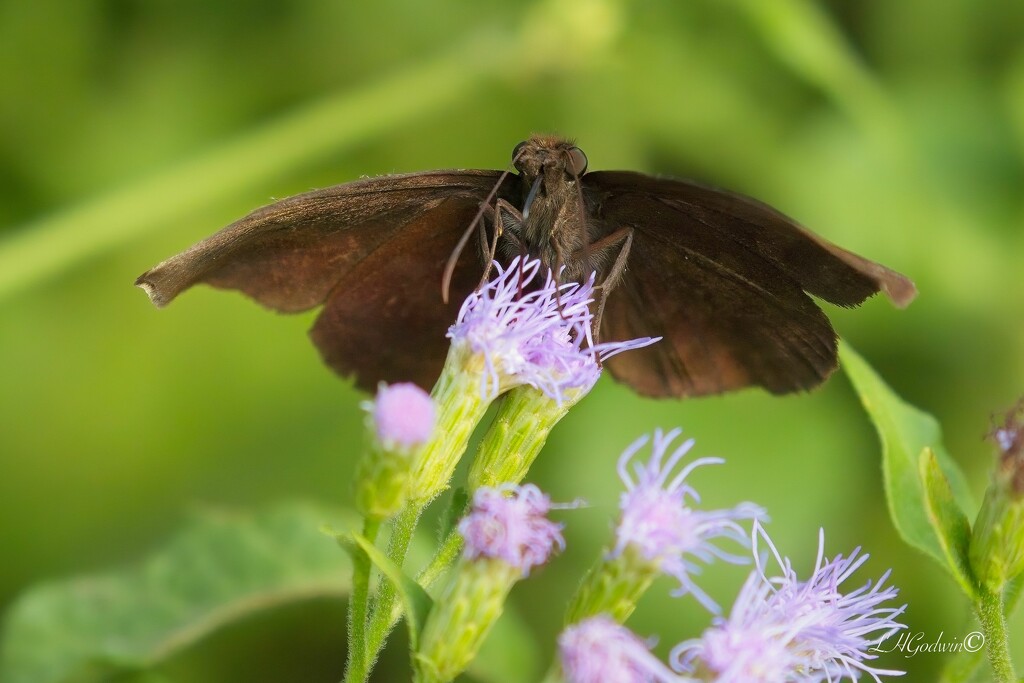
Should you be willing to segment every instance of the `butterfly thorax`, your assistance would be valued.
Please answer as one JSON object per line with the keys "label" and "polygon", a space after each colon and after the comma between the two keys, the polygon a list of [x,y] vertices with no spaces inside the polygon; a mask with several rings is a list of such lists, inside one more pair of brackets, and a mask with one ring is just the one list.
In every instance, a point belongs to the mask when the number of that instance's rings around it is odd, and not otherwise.
{"label": "butterfly thorax", "polygon": [[561,279],[580,281],[585,276],[579,256],[584,252],[587,240],[584,199],[580,186],[580,178],[586,167],[586,158],[572,142],[552,137],[536,136],[518,146],[514,154],[514,164],[519,171],[521,193],[519,207],[522,216],[509,216],[505,227],[514,239],[508,240],[504,246],[506,252],[524,251],[554,270],[564,267]]}

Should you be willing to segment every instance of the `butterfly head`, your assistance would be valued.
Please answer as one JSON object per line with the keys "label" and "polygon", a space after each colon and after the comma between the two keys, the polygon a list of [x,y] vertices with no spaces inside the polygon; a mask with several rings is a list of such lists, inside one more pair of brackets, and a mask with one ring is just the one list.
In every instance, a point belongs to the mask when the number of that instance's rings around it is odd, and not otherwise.
{"label": "butterfly head", "polygon": [[552,136],[533,136],[515,146],[512,156],[512,162],[517,171],[527,180],[532,182],[535,178],[543,176],[546,182],[550,182],[563,174],[570,181],[584,174],[587,168],[587,158],[583,151],[571,141]]}
{"label": "butterfly head", "polygon": [[574,183],[585,173],[587,166],[587,159],[583,151],[571,141],[552,136],[535,136],[518,144],[513,150],[512,163],[524,181],[523,188],[528,188],[522,209],[524,219],[528,219],[532,208],[542,199],[566,194]]}

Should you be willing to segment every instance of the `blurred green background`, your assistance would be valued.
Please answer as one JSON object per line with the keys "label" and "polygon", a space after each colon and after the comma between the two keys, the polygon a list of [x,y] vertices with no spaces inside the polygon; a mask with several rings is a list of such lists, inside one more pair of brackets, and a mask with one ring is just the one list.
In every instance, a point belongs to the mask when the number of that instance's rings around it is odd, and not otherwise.
{"label": "blurred green background", "polygon": [[[38,582],[132,563],[169,537],[196,503],[252,509],[297,497],[344,504],[361,439],[361,395],[323,368],[304,334],[312,316],[272,316],[238,295],[199,288],[161,312],[130,284],[140,272],[270,199],[367,175],[453,167],[503,168],[515,143],[536,131],[574,136],[595,169],[622,168],[701,179],[761,197],[839,244],[909,274],[920,288],[919,300],[901,313],[879,298],[853,311],[828,310],[838,329],[905,398],[941,419],[950,451],[967,471],[980,500],[993,450],[983,439],[993,413],[1009,406],[1024,389],[1024,5],[1016,0],[804,0],[695,0],[643,3],[608,0],[299,2],[81,0],[0,3],[0,571],[0,609]],[[727,466],[700,472],[694,480],[710,505],[755,500],[770,510],[772,537],[802,572],[811,568],[819,525],[833,554],[862,544],[873,557],[861,580],[892,566],[912,631],[960,638],[973,628],[953,583],[926,557],[905,547],[893,532],[880,490],[879,444],[845,377],[839,374],[814,393],[779,399],[754,391],[700,401],[652,402],[606,380],[557,428],[531,478],[562,501],[585,496],[594,507],[566,514],[570,546],[563,557],[514,591],[512,605],[549,653],[567,596],[607,539],[620,485],[613,470],[618,452],[643,431],[679,425],[698,440],[697,453],[724,455]],[[336,681],[343,661],[343,605],[315,600],[252,619],[177,657],[166,669],[172,681]],[[708,619],[691,600],[665,600],[668,584],[658,585],[630,623],[641,635],[660,634],[659,652],[701,631]],[[728,603],[745,572],[714,569],[705,577],[713,596]],[[913,681],[932,679],[942,658],[924,654],[886,664],[906,667]],[[1013,621],[1017,659],[1024,662],[1024,617]],[[386,662],[398,681],[404,653],[395,649]]]}

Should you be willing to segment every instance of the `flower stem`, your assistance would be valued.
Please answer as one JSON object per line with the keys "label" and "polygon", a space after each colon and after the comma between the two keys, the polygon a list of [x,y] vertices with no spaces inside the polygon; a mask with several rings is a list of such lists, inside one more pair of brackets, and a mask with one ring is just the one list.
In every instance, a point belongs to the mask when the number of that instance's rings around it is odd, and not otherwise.
{"label": "flower stem", "polygon": [[974,605],[985,636],[985,646],[990,664],[993,672],[993,682],[998,683],[1015,683],[1016,679],[1010,654],[1006,622],[1003,607],[1003,599],[999,592],[984,591]]}
{"label": "flower stem", "polygon": [[[395,622],[391,618],[397,595],[395,587],[388,581],[381,581],[376,595],[366,632],[365,645],[365,666],[368,671],[376,660],[388,634]],[[415,529],[423,509],[422,505],[409,504],[392,521],[392,530],[387,549],[387,557],[399,567],[403,565]],[[364,673],[364,679],[354,680],[348,683],[362,683],[365,679]]]}
{"label": "flower stem", "polygon": [[[463,546],[463,540],[461,536],[456,530],[451,530],[427,566],[416,576],[416,580],[424,589],[428,589],[435,585],[445,572],[458,558]],[[401,616],[401,605],[393,604],[388,622],[387,633],[395,626]],[[373,650],[374,658],[379,653]],[[376,647],[380,647],[384,643],[379,643]]]}
{"label": "flower stem", "polygon": [[[353,584],[349,607],[348,630],[349,636],[347,661],[345,679],[346,683],[365,680],[367,673],[366,633],[371,565],[369,558],[364,552],[354,553],[353,566]],[[363,536],[371,543],[375,542],[380,526],[379,520],[370,518],[364,521]]]}
{"label": "flower stem", "polygon": [[457,558],[463,546],[463,539],[457,530],[453,529],[448,534],[430,562],[420,573],[417,577],[417,581],[425,588],[430,588],[443,573]]}

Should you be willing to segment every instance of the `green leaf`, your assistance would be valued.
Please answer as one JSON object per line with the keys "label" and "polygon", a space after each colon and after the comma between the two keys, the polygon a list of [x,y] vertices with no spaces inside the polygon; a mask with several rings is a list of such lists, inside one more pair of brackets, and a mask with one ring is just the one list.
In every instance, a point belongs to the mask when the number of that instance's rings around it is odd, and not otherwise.
{"label": "green leaf", "polygon": [[418,639],[433,603],[432,599],[420,585],[365,538],[359,534],[351,533],[345,541],[339,536],[342,546],[350,550],[348,540],[355,543],[368,556],[370,560],[394,585],[405,606],[405,612],[410,633],[410,647],[414,652],[418,646]]}
{"label": "green leaf", "polygon": [[947,506],[959,507],[959,515],[964,516],[966,510],[976,510],[963,474],[942,446],[939,425],[933,417],[906,403],[888,387],[866,362],[846,342],[840,342],[840,360],[877,429],[882,443],[884,485],[890,515],[897,530],[907,543],[929,554],[950,571],[960,582],[961,568],[949,562],[938,530],[934,527],[919,466],[919,456],[926,447],[931,450],[937,466],[934,478],[940,474],[944,476],[951,495],[944,499],[942,517],[947,518],[952,515]]}
{"label": "green leaf", "polygon": [[116,671],[145,671],[174,655],[220,627],[272,607],[316,597],[345,595],[349,589],[350,563],[318,530],[325,520],[341,524],[350,521],[345,515],[311,505],[289,504],[250,516],[208,511],[201,514],[157,552],[136,567],[102,575],[57,582],[32,589],[15,602],[7,618],[0,647],[0,681],[7,683],[84,683],[106,680]]}
{"label": "green leaf", "polygon": [[920,474],[925,497],[926,511],[944,556],[946,565],[964,592],[973,599],[977,597],[976,583],[970,563],[969,553],[971,537],[970,524],[966,516],[954,499],[948,480],[940,468],[934,452],[931,448],[925,448],[921,453],[919,459]]}

